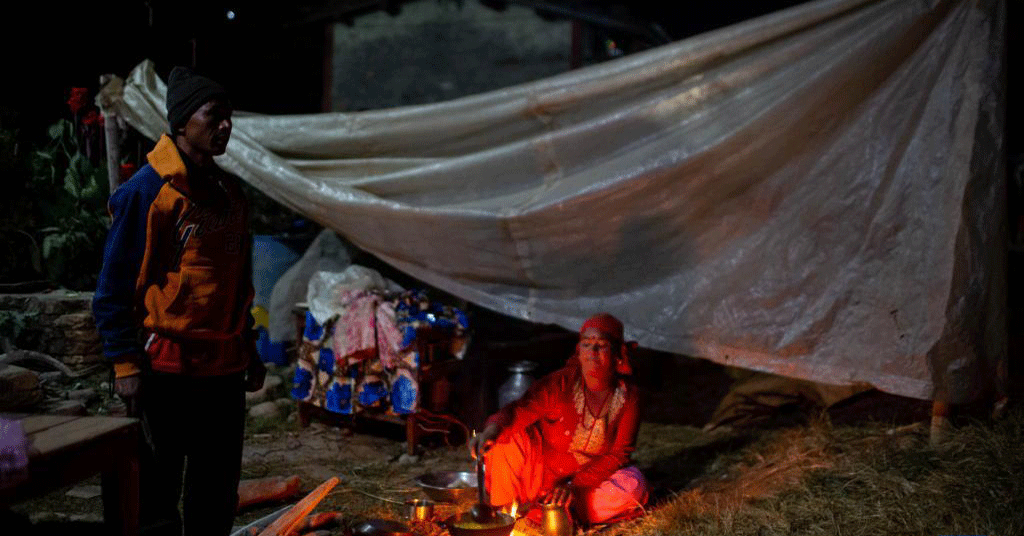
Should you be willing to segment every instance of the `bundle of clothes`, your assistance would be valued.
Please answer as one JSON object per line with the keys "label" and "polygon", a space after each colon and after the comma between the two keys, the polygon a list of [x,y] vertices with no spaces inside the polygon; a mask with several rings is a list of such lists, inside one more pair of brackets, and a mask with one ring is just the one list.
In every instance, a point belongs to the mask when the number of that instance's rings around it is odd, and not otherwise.
{"label": "bundle of clothes", "polygon": [[307,312],[291,397],[340,414],[352,414],[368,411],[408,414],[418,411],[420,389],[419,380],[422,358],[417,338],[427,329],[442,333],[449,346],[447,353],[459,359],[464,356],[468,326],[466,315],[461,310],[431,301],[423,291],[390,292],[379,290],[354,290],[341,291],[337,294],[335,314],[320,324],[311,312]]}

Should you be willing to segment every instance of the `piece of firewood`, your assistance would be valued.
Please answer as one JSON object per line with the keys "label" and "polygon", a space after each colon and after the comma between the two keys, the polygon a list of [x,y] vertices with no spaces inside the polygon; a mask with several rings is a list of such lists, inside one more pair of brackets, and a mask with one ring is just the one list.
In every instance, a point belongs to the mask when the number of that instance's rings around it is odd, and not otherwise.
{"label": "piece of firewood", "polygon": [[301,522],[304,517],[316,507],[323,499],[341,480],[337,477],[334,477],[324,482],[296,504],[292,509],[286,512],[280,517],[268,526],[259,536],[285,536],[297,525]]}

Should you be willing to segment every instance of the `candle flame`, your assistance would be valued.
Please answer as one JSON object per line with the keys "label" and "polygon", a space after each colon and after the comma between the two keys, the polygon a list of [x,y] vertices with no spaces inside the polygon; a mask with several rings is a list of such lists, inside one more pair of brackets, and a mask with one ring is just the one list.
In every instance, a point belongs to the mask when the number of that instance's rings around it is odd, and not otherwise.
{"label": "candle flame", "polygon": [[509,514],[512,518],[516,518],[517,517],[518,507],[519,507],[518,502],[513,502],[510,509]]}

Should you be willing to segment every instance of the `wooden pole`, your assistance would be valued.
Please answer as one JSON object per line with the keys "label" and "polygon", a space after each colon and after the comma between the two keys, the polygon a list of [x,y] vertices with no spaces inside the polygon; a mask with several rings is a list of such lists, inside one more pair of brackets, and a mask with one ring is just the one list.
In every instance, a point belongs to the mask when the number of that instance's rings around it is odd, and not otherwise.
{"label": "wooden pole", "polygon": [[323,58],[322,67],[322,84],[321,111],[325,113],[333,112],[333,91],[334,87],[333,66],[335,31],[335,24],[332,20],[325,24],[324,33],[324,40],[322,46],[322,54]]}
{"label": "wooden pole", "polygon": [[[105,114],[104,123],[104,129],[107,160],[109,192],[112,194],[120,184],[120,160],[118,122],[116,113],[112,110],[104,110]],[[105,86],[114,76],[110,74],[100,76],[100,87]]]}

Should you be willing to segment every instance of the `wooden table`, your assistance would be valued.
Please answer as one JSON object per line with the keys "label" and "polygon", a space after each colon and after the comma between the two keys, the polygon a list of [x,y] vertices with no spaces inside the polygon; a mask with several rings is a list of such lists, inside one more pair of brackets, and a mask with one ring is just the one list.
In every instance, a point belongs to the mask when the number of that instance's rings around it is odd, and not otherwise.
{"label": "wooden table", "polygon": [[0,505],[15,503],[76,483],[97,473],[102,473],[103,507],[105,520],[109,534],[137,535],[139,531],[139,497],[138,462],[140,430],[138,419],[120,417],[1,414],[6,419],[19,420],[30,442],[28,478],[10,487],[0,488]]}

